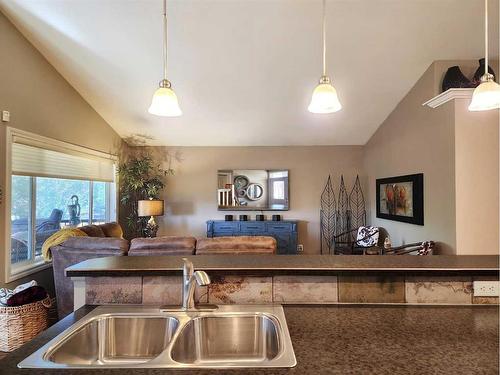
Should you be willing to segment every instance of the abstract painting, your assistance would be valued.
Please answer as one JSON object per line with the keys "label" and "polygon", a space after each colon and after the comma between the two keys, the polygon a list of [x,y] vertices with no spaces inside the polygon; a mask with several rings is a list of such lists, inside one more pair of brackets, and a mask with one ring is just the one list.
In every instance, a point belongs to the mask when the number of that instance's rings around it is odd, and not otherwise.
{"label": "abstract painting", "polygon": [[379,218],[404,222],[420,225],[424,225],[423,204],[423,174],[409,175],[378,179],[376,180],[377,216]]}

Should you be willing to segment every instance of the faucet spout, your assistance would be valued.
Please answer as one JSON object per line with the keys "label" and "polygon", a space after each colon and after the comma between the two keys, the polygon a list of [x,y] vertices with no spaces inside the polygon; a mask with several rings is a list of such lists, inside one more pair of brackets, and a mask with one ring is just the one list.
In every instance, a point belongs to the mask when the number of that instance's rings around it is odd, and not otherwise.
{"label": "faucet spout", "polygon": [[198,271],[194,272],[194,267],[192,262],[186,258],[183,258],[184,263],[183,268],[183,307],[182,305],[183,310],[194,310],[195,308],[194,294],[195,290],[195,283],[201,286],[209,285],[211,281],[209,276],[206,272],[202,271]]}
{"label": "faucet spout", "polygon": [[196,271],[195,273],[194,271],[194,276],[198,285],[202,286],[206,286],[210,284],[211,282],[211,280],[208,274],[204,271]]}

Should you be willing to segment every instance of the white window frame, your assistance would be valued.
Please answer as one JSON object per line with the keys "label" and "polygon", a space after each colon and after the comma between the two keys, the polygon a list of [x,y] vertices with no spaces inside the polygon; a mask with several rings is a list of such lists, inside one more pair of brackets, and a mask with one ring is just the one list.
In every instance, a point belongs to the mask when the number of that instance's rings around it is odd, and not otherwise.
{"label": "white window frame", "polygon": [[[12,155],[12,145],[15,137],[19,137],[30,140],[41,145],[47,145],[48,149],[61,152],[77,152],[85,155],[110,159],[117,165],[119,158],[115,155],[95,150],[42,136],[15,128],[7,127],[6,132],[6,139],[5,158],[6,164],[5,173],[4,210],[5,224],[4,229],[4,268],[5,282],[9,283],[52,266],[52,262],[47,262],[42,259],[25,262],[21,262],[15,265],[11,265],[11,209]],[[110,209],[107,221],[117,220],[119,207],[118,200],[118,194],[112,194],[111,189],[106,189],[106,203]],[[32,199],[31,204],[31,220],[34,220],[36,199]],[[92,208],[89,206],[89,221],[92,222]],[[31,181],[33,190],[36,179],[32,177]],[[115,174],[115,179],[114,184],[118,187],[118,178]],[[90,199],[92,200],[93,191],[89,189]],[[31,191],[32,197],[36,192]],[[31,231],[35,227],[31,224]],[[89,187],[92,188],[92,182]]]}

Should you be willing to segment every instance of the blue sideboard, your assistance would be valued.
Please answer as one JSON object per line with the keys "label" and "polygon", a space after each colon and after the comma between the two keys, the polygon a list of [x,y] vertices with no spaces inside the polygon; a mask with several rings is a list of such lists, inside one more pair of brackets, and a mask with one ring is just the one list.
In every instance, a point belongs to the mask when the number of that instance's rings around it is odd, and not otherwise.
{"label": "blue sideboard", "polygon": [[211,220],[207,222],[207,237],[234,236],[273,236],[277,241],[277,254],[297,254],[297,248],[298,236],[297,227],[298,221],[233,221]]}

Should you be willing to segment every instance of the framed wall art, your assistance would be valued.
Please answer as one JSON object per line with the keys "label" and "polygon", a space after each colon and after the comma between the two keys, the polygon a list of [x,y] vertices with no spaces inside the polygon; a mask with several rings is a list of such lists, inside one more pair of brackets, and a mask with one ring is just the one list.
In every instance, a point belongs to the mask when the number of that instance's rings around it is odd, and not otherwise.
{"label": "framed wall art", "polygon": [[423,186],[423,173],[386,178],[376,179],[376,217],[380,218],[420,225],[424,225]]}

